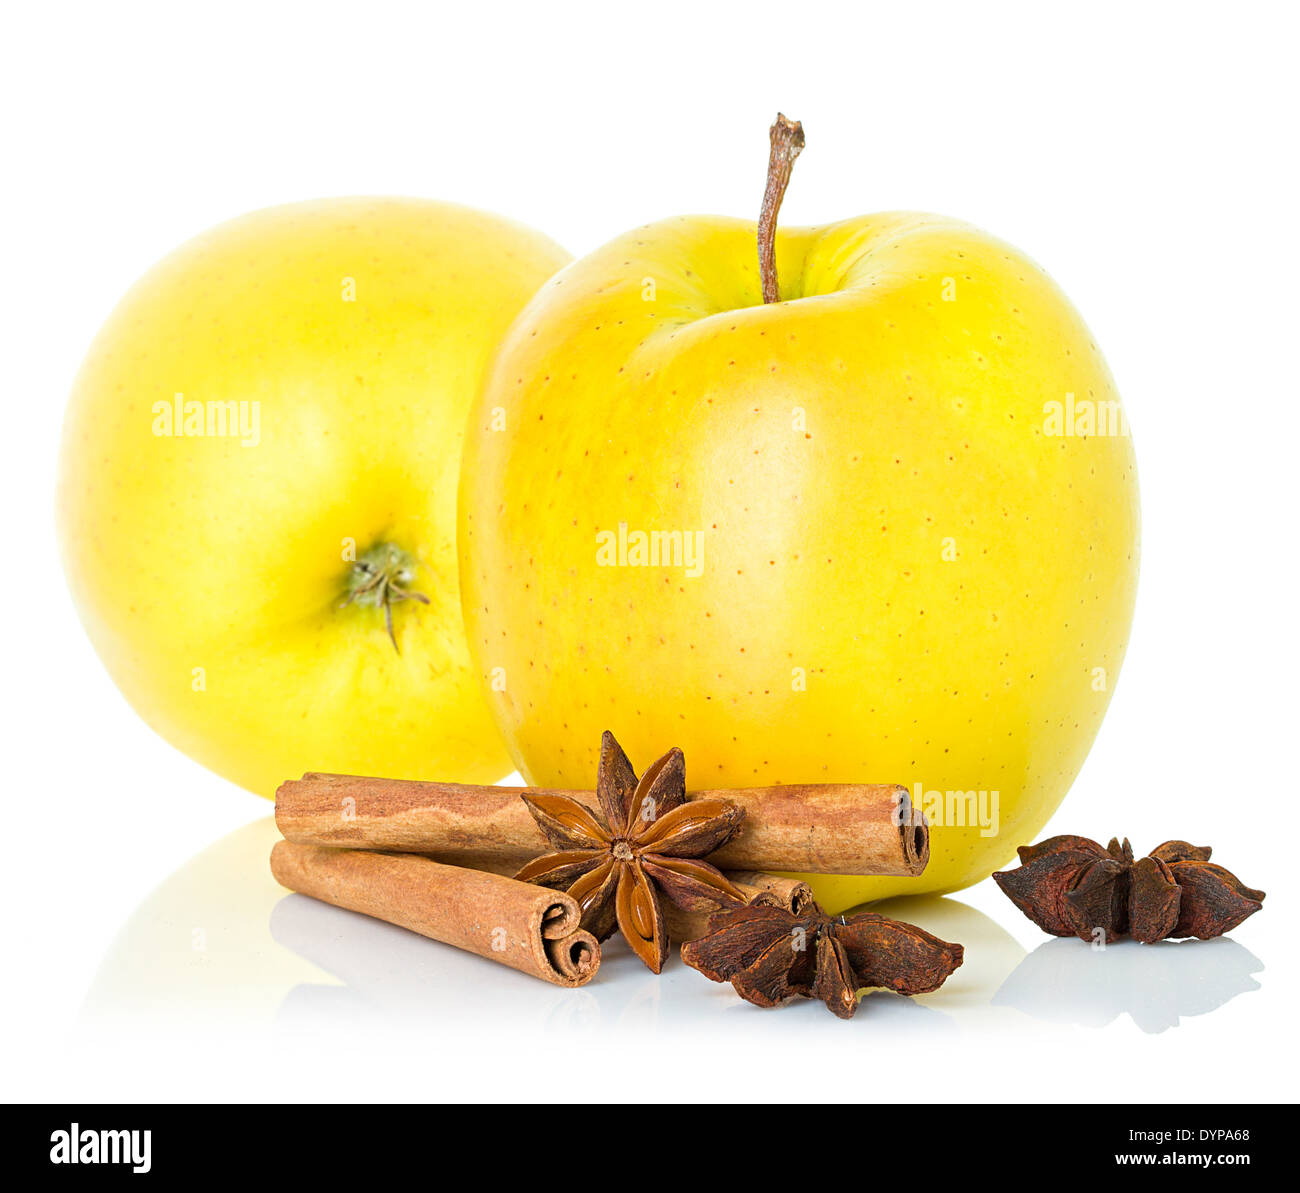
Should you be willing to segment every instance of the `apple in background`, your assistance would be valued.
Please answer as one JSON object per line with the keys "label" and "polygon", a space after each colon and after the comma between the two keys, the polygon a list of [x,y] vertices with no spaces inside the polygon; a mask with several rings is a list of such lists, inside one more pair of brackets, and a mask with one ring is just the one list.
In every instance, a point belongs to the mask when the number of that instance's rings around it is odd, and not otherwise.
{"label": "apple in background", "polygon": [[1036,835],[1073,782],[1101,722],[1125,654],[1138,572],[1138,497],[1134,456],[1109,370],[1081,318],[1051,279],[1019,250],[953,218],[907,212],[868,215],[816,228],[780,228],[760,277],[758,243],[768,249],[798,127],[778,120],[762,227],[738,218],[680,217],[637,229],[569,266],[543,287],[507,335],[469,425],[461,481],[461,570],[466,626],[480,675],[498,677],[488,696],[520,771],[537,786],[590,787],[601,731],[609,728],[638,760],[683,747],[691,789],[817,781],[906,783],[932,816],[931,863],[921,879],[808,877],[829,911],[894,894],[954,890],[984,878]]}
{"label": "apple in background", "polygon": [[132,706],[168,741],[227,778],[269,798],[279,782],[312,769],[493,782],[511,769],[470,665],[460,614],[455,537],[456,487],[465,418],[499,338],[540,284],[569,258],[541,234],[494,216],[435,201],[365,198],[309,202],[260,211],[216,227],[172,253],[134,286],[98,333],[76,380],[65,422],[57,502],[63,560],[77,605],[95,648]]}

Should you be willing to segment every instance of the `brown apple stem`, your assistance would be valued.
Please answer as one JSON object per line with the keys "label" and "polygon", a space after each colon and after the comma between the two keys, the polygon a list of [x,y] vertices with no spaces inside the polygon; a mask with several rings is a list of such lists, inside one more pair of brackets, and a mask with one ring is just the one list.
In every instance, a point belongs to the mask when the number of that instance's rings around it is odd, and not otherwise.
{"label": "brown apple stem", "polygon": [[765,304],[780,301],[775,255],[775,235],[779,210],[790,179],[794,162],[804,147],[805,140],[801,122],[790,120],[780,112],[770,129],[770,151],[766,187],[757,229],[759,263],[763,300]]}

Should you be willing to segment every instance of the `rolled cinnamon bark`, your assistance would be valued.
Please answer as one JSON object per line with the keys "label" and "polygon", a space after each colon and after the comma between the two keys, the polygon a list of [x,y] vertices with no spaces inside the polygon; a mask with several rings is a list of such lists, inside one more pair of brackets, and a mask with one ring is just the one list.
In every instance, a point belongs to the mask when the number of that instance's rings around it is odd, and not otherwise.
{"label": "rolled cinnamon bark", "polygon": [[423,857],[391,855],[360,850],[340,850],[280,841],[272,848],[271,874],[287,888],[334,905],[377,918],[564,987],[582,986],[596,974],[600,961],[599,943],[581,927],[579,907],[569,895],[494,874],[450,866]]}
{"label": "rolled cinnamon bark", "polygon": [[811,905],[814,897],[811,887],[805,882],[781,875],[749,871],[730,871],[727,876],[730,880],[749,896],[751,902],[769,902],[801,916]]}
{"label": "rolled cinnamon bark", "polygon": [[[727,878],[745,894],[750,904],[777,906],[801,916],[813,902],[813,892],[807,883],[783,876],[757,872],[731,871],[726,874]],[[665,900],[662,908],[671,939],[678,944],[700,938],[709,931],[709,921],[716,912],[688,912]]]}
{"label": "rolled cinnamon bark", "polygon": [[[519,866],[551,849],[519,795],[541,789],[438,783],[310,773],[281,785],[276,798],[276,822],[287,840],[305,844],[429,854],[452,864],[486,867],[491,864]],[[928,830],[921,812],[913,809],[907,788],[895,785],[816,784],[695,792],[686,797],[727,799],[746,809],[745,821],[739,834],[708,859],[721,869],[832,874],[915,876],[924,871],[929,855]],[[550,793],[566,795],[594,808],[594,792],[565,790]]]}

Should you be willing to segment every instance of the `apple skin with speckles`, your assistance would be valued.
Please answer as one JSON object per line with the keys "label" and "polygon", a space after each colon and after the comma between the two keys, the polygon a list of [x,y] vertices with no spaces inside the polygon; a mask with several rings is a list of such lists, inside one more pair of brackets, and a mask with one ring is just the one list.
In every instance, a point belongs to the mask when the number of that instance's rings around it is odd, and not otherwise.
{"label": "apple skin with speckles", "polygon": [[[126,699],[159,734],[208,768],[269,799],[282,781],[311,770],[492,782],[509,772],[509,761],[483,700],[464,637],[457,579],[456,504],[462,430],[498,342],[531,296],[570,256],[542,234],[484,212],[430,200],[362,197],[311,201],[255,211],[209,230],[168,255],[134,285],[96,336],[75,381],[65,420],[57,500],[60,541],[69,583],[88,635]],[[393,610],[391,639],[379,607],[346,598],[359,563],[382,558],[396,561],[426,603],[406,599]],[[196,405],[195,421],[168,416],[181,401]]]}
{"label": "apple skin with speckles", "polygon": [[467,430],[459,503],[462,603],[471,650],[516,765],[532,785],[590,788],[602,730],[612,730],[639,768],[675,745],[684,749],[691,789],[811,782],[905,783],[931,815],[931,862],[921,878],[808,876],[829,911],[892,895],[956,890],[984,878],[1035,837],[1073,783],[1102,721],[1127,647],[1138,573],[1139,506],[1135,459],[1110,371],[1082,319],[1052,280],[1021,252],[960,221],[918,213],[888,213],[820,227],[777,230],[778,302],[762,303],[754,223],[717,217],[682,217],[639,228],[567,267],[540,290],[505,337]]}

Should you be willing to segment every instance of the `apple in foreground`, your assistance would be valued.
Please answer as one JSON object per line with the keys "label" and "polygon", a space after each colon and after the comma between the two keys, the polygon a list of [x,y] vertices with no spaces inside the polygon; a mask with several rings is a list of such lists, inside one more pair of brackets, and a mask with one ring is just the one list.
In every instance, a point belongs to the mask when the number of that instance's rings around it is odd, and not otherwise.
{"label": "apple in foreground", "polygon": [[1018,250],[952,218],[905,212],[865,216],[818,228],[775,228],[775,214],[802,132],[779,119],[761,221],[686,216],[637,229],[567,267],[539,291],[505,339],[468,430],[461,481],[461,571],[466,630],[496,715],[521,773],[535,786],[590,787],[602,729],[612,730],[638,765],[680,745],[693,789],[824,781],[906,783],[932,820],[930,865],[919,879],[808,876],[828,911],[891,895],[954,890],[984,878],[1036,835],[1076,777],[1102,720],[1126,650],[1139,563],[1136,465],[1110,373],[1083,320],[1048,276]]}
{"label": "apple in foreground", "polygon": [[165,739],[215,771],[263,796],[306,769],[494,781],[511,769],[472,670],[460,615],[455,538],[456,487],[465,419],[498,340],[540,284],[569,258],[542,235],[494,216],[439,202],[378,198],[316,201],[263,210],[216,227],[169,255],[130,290],[96,338],[75,382],[65,422],[57,502],[62,552],[74,598],[93,644],[130,703]]}

